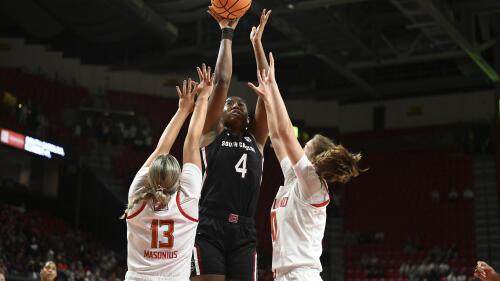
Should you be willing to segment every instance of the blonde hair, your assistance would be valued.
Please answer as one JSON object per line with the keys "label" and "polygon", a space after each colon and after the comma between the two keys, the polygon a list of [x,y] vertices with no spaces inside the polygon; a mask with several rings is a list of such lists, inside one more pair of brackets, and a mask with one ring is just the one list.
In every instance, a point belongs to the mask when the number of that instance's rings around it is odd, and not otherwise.
{"label": "blonde hair", "polygon": [[147,184],[143,189],[143,191],[139,193],[133,201],[128,204],[121,219],[125,219],[127,217],[128,213],[136,204],[145,200],[153,200],[153,202],[158,202],[163,206],[167,206],[172,196],[180,187],[179,182],[181,171],[180,166],[176,158],[169,154],[158,155],[149,168]]}
{"label": "blonde hair", "polygon": [[313,163],[319,176],[323,178],[328,182],[334,182],[347,183],[352,178],[357,176],[362,172],[367,170],[359,168],[359,162],[363,156],[360,153],[354,154],[341,145],[337,145],[330,139],[324,136],[318,134],[313,137],[313,150],[311,162]]}

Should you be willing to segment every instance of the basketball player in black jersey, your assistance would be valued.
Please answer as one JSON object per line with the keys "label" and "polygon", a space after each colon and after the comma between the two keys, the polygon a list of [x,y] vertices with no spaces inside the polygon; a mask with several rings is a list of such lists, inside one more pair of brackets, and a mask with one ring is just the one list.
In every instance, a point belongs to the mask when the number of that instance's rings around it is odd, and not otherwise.
{"label": "basketball player in black jersey", "polygon": [[[204,178],[204,182],[200,202],[199,222],[195,245],[193,252],[192,281],[211,281],[238,280],[247,281],[257,280],[257,272],[256,233],[254,223],[254,218],[262,176],[263,160],[263,149],[268,136],[267,118],[263,102],[258,98],[254,118],[250,120],[247,106],[244,100],[238,97],[227,97],[232,73],[232,36],[238,20],[231,21],[217,17],[213,12],[209,11],[219,24],[222,34],[219,52],[215,70],[214,89],[209,102],[201,148]],[[261,41],[262,34],[270,14],[264,10],[258,27],[253,27],[250,35],[256,58],[257,66],[261,71],[269,68]]]}

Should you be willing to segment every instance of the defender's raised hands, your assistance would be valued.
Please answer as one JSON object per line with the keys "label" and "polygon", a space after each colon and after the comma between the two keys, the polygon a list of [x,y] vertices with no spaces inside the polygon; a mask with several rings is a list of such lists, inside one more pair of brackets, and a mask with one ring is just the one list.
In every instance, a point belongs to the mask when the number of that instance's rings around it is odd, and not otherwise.
{"label": "defender's raised hands", "polygon": [[196,88],[196,93],[197,91],[199,95],[203,97],[208,97],[212,92],[213,88],[213,84],[214,74],[211,73],[211,68],[210,66],[206,67],[207,66],[203,63],[201,67],[196,68],[198,73],[199,79],[199,83]]}
{"label": "defender's raised hands", "polygon": [[177,92],[179,99],[179,104],[178,106],[180,110],[190,113],[193,111],[194,107],[197,84],[197,83],[193,81],[190,77],[187,81],[183,79],[182,89],[178,86],[176,86]]}
{"label": "defender's raised hands", "polygon": [[272,11],[271,10],[267,11],[266,9],[263,9],[260,19],[259,25],[257,27],[253,26],[250,35],[250,39],[252,43],[256,43],[261,41],[264,30],[268,20]]}
{"label": "defender's raised hands", "polygon": [[273,87],[277,87],[276,83],[275,74],[275,68],[274,59],[272,53],[269,53],[269,70],[257,70],[257,76],[259,85],[255,86],[253,83],[249,82],[248,83],[249,88],[253,90],[256,94],[262,98],[262,99],[267,100],[270,92],[273,90]]}

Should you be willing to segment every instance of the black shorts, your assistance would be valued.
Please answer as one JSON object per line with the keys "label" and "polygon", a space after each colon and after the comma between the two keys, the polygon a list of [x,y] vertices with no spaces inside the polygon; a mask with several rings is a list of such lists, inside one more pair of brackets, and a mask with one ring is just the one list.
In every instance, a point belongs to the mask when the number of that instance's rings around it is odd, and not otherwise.
{"label": "black shorts", "polygon": [[223,219],[199,214],[200,218],[196,236],[195,245],[193,252],[191,271],[191,276],[205,275],[210,274],[225,275],[227,279],[234,279],[248,281],[257,281],[257,276],[256,230],[253,223],[233,223]]}

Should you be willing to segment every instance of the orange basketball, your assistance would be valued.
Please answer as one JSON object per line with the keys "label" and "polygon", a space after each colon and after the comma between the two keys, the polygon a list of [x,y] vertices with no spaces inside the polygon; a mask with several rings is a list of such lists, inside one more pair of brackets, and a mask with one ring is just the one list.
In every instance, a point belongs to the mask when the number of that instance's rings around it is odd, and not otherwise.
{"label": "orange basketball", "polygon": [[212,7],[210,7],[213,12],[219,16],[228,19],[233,20],[241,17],[247,12],[251,5],[252,0],[211,0]]}

